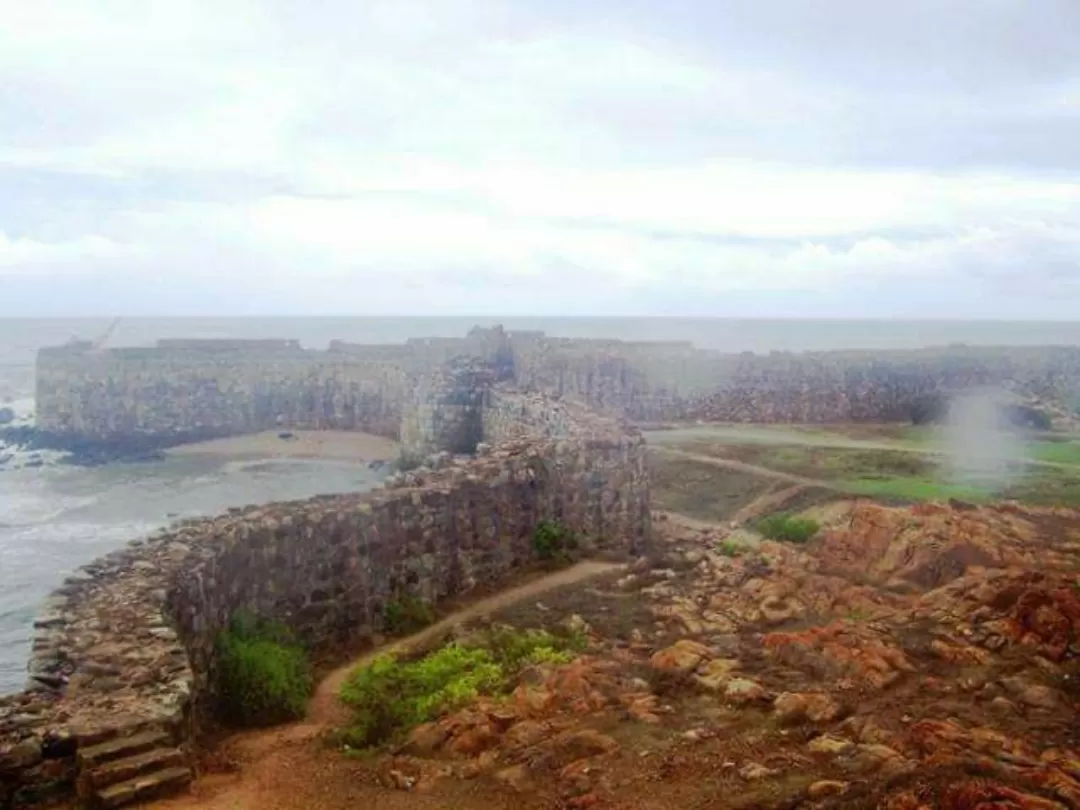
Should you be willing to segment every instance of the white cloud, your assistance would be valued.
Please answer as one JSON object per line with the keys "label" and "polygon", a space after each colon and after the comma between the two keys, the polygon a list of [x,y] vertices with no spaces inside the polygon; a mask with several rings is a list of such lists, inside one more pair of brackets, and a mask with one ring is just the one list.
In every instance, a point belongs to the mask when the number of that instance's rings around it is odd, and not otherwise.
{"label": "white cloud", "polygon": [[[1080,260],[1080,187],[1069,173],[1026,172],[1013,165],[975,170],[944,166],[924,158],[947,138],[946,125],[977,127],[961,135],[1006,132],[1076,112],[1076,76],[1025,84],[1021,70],[999,96],[954,91],[972,78],[966,67],[942,94],[882,95],[867,90],[867,77],[920,57],[893,42],[880,64],[864,47],[843,52],[845,71],[864,59],[868,73],[839,83],[837,69],[803,70],[790,59],[829,59],[817,46],[776,54],[767,30],[759,32],[758,53],[700,45],[701,30],[661,37],[651,25],[583,9],[558,14],[523,0],[378,0],[360,5],[330,2],[315,15],[283,0],[178,0],[167,4],[116,0],[42,0],[8,5],[0,31],[0,83],[22,106],[0,107],[0,170],[106,178],[117,195],[85,200],[73,192],[32,200],[33,208],[0,192],[0,266],[6,272],[56,270],[129,274],[178,273],[201,282],[225,275],[264,276],[308,306],[339,304],[333,288],[307,289],[310,278],[380,284],[387,298],[426,308],[483,296],[477,278],[530,298],[609,289],[634,293],[646,308],[658,290],[794,292],[884,280],[950,283],[981,270],[1001,277],[1027,266],[1034,286],[1044,265],[1059,277]],[[895,168],[869,168],[852,157],[879,148],[906,156]],[[727,21],[734,31],[754,15],[737,3]],[[778,32],[784,42],[800,40],[802,27]],[[188,182],[197,189],[178,200],[169,193]],[[851,25],[874,17],[864,9]],[[934,59],[949,54],[937,41]]]}
{"label": "white cloud", "polygon": [[58,265],[78,271],[85,261],[117,258],[131,254],[133,249],[98,235],[88,235],[71,241],[55,242],[42,242],[27,238],[11,238],[0,230],[0,274],[9,275],[40,272],[43,265],[55,269]]}

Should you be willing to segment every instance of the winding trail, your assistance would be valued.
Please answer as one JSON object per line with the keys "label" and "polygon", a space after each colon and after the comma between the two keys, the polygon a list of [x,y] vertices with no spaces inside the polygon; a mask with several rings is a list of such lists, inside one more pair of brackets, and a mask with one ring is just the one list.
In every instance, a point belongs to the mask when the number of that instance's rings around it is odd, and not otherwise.
{"label": "winding trail", "polygon": [[554,589],[573,584],[621,569],[623,565],[593,561],[585,561],[470,604],[417,632],[377,648],[335,669],[320,682],[309,704],[305,723],[331,727],[347,721],[347,712],[336,696],[351,671],[384,654],[400,654],[419,648],[436,641],[454,627]]}
{"label": "winding trail", "polygon": [[[236,734],[221,745],[221,753],[237,767],[233,773],[207,773],[197,780],[190,794],[145,805],[160,810],[355,810],[360,806],[385,810],[426,810],[433,807],[472,810],[506,807],[507,796],[482,780],[467,782],[449,781],[446,793],[421,795],[379,787],[363,777],[363,764],[331,750],[321,749],[318,737],[348,720],[347,710],[336,697],[350,671],[385,653],[401,653],[431,644],[454,627],[561,587],[571,585],[625,568],[621,564],[585,561],[469,604],[420,631],[371,651],[330,672],[318,685],[303,720],[288,725]],[[513,803],[524,810],[520,796]]]}
{"label": "winding trail", "polygon": [[[714,425],[676,428],[662,431],[646,431],[645,436],[649,446],[664,452],[677,452],[683,455],[694,455],[675,449],[678,445],[696,442],[714,441],[718,444],[763,444],[875,451],[886,451],[940,458],[952,455],[948,449],[933,443],[914,443],[902,440],[857,439],[827,432],[811,433],[778,426],[774,427],[755,425]],[[1021,460],[1028,466],[1070,470],[1076,470],[1080,465],[1067,462],[1026,457]],[[741,462],[724,463],[726,467],[775,476],[784,474],[753,465],[734,466]],[[806,483],[821,484],[805,478]],[[710,457],[700,456],[699,461]]]}
{"label": "winding trail", "polygon": [[668,447],[655,447],[656,452],[718,467],[756,475],[801,486],[816,486],[831,487],[830,483],[823,480],[794,475],[769,468],[737,460],[695,453]]}

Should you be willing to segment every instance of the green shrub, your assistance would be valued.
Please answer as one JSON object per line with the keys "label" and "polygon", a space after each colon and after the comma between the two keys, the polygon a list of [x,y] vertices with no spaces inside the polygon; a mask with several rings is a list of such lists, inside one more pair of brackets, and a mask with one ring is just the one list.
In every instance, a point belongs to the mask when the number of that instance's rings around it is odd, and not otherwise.
{"label": "green shrub", "polygon": [[503,626],[492,628],[483,637],[482,644],[484,648],[490,650],[495,661],[505,672],[516,673],[529,664],[550,663],[564,663],[573,659],[569,651],[578,652],[585,648],[587,640],[583,634],[569,634],[565,636],[556,636],[545,630],[540,629],[518,630],[512,627]]}
{"label": "green shrub", "polygon": [[745,549],[739,544],[729,540],[725,540],[718,545],[717,552],[723,556],[733,558],[740,556]]}
{"label": "green shrub", "polygon": [[761,519],[756,526],[758,532],[768,539],[786,542],[799,543],[805,543],[815,535],[820,529],[820,524],[813,519],[796,517],[785,513],[778,513]]}
{"label": "green shrub", "polygon": [[510,627],[491,631],[470,643],[452,643],[414,661],[400,661],[387,654],[352,672],[342,688],[340,697],[353,711],[353,721],[341,739],[352,748],[368,748],[392,739],[405,730],[473,701],[481,694],[494,695],[507,691],[523,668],[531,664],[568,662],[572,657],[569,651],[579,640],[560,638],[544,631],[517,631]]}
{"label": "green shrub", "polygon": [[433,623],[435,619],[435,612],[431,605],[423,600],[411,595],[404,595],[386,604],[384,612],[385,630],[392,635],[402,635],[415,632]]}
{"label": "green shrub", "polygon": [[218,637],[218,692],[223,716],[230,722],[240,725],[267,725],[303,716],[313,685],[307,654],[287,628],[277,623],[260,621],[243,613],[233,618],[228,628]]}
{"label": "green shrub", "polygon": [[569,562],[572,552],[579,548],[577,537],[560,523],[550,520],[543,520],[537,525],[533,535],[533,546],[535,554],[541,561],[550,562]]}

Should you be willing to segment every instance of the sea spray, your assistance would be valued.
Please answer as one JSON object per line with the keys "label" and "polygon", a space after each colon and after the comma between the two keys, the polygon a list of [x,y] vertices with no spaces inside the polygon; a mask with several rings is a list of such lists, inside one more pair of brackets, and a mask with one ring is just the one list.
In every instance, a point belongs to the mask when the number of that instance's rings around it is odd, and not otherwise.
{"label": "sea spray", "polygon": [[951,400],[945,421],[939,432],[940,449],[943,453],[943,471],[950,482],[991,492],[1001,491],[1022,474],[1026,456],[1023,436],[1007,417],[1005,392],[992,389],[975,389],[956,396]]}

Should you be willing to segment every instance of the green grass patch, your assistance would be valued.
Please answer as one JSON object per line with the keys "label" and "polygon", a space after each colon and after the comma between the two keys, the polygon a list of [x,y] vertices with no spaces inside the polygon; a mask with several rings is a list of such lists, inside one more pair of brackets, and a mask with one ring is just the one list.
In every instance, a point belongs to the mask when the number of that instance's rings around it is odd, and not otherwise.
{"label": "green grass patch", "polygon": [[746,551],[746,547],[742,545],[729,540],[724,540],[716,548],[717,553],[728,558],[736,558]]}
{"label": "green grass patch", "polygon": [[935,459],[924,453],[889,449],[748,443],[744,444],[712,444],[691,446],[691,451],[716,457],[732,459],[777,471],[808,478],[830,481],[879,475],[912,476],[925,475],[935,467]]}
{"label": "green grass patch", "polygon": [[537,558],[544,562],[563,564],[569,563],[572,559],[574,552],[578,550],[580,544],[575,534],[556,521],[550,520],[542,520],[535,529],[533,536],[533,548]]}
{"label": "green grass patch", "polygon": [[799,517],[785,513],[777,513],[763,518],[757,521],[755,528],[763,536],[771,540],[795,543],[804,543],[810,540],[820,529],[820,524],[812,519]]}
{"label": "green grass patch", "polygon": [[776,487],[776,481],[753,474],[737,472],[704,462],[666,455],[661,452],[650,452],[648,456],[651,497],[654,508],[684,514],[704,521],[719,522],[731,519],[742,507]]}
{"label": "green grass patch", "polygon": [[384,612],[385,631],[392,635],[404,635],[418,631],[434,622],[435,618],[435,611],[429,603],[412,595],[403,595],[387,603]]}
{"label": "green grass patch", "polygon": [[353,720],[341,739],[350,748],[369,748],[397,738],[406,730],[474,701],[479,695],[500,695],[511,689],[521,671],[528,666],[545,663],[564,663],[573,659],[574,652],[584,647],[584,637],[576,635],[558,636],[543,630],[518,631],[512,628],[492,629],[473,642],[450,644],[415,660],[399,660],[387,654],[354,671],[341,689],[340,697],[353,711]]}
{"label": "green grass patch", "polygon": [[1006,487],[1002,494],[1003,497],[1038,506],[1062,506],[1080,508],[1080,471],[1061,469],[1042,468],[1031,472],[1022,479]]}
{"label": "green grass patch", "polygon": [[1027,447],[1028,456],[1037,461],[1059,464],[1074,465],[1080,466],[1080,442],[1070,441],[1038,441],[1030,443]]}
{"label": "green grass patch", "polygon": [[221,714],[230,723],[245,726],[262,726],[294,719],[303,715],[313,687],[311,672],[307,653],[288,629],[278,623],[262,621],[245,614],[238,614],[218,639],[218,690]]}
{"label": "green grass patch", "polygon": [[845,492],[879,498],[910,502],[956,499],[965,501],[982,502],[989,500],[994,494],[992,490],[971,485],[953,484],[925,477],[868,477],[840,482],[839,487]]}

